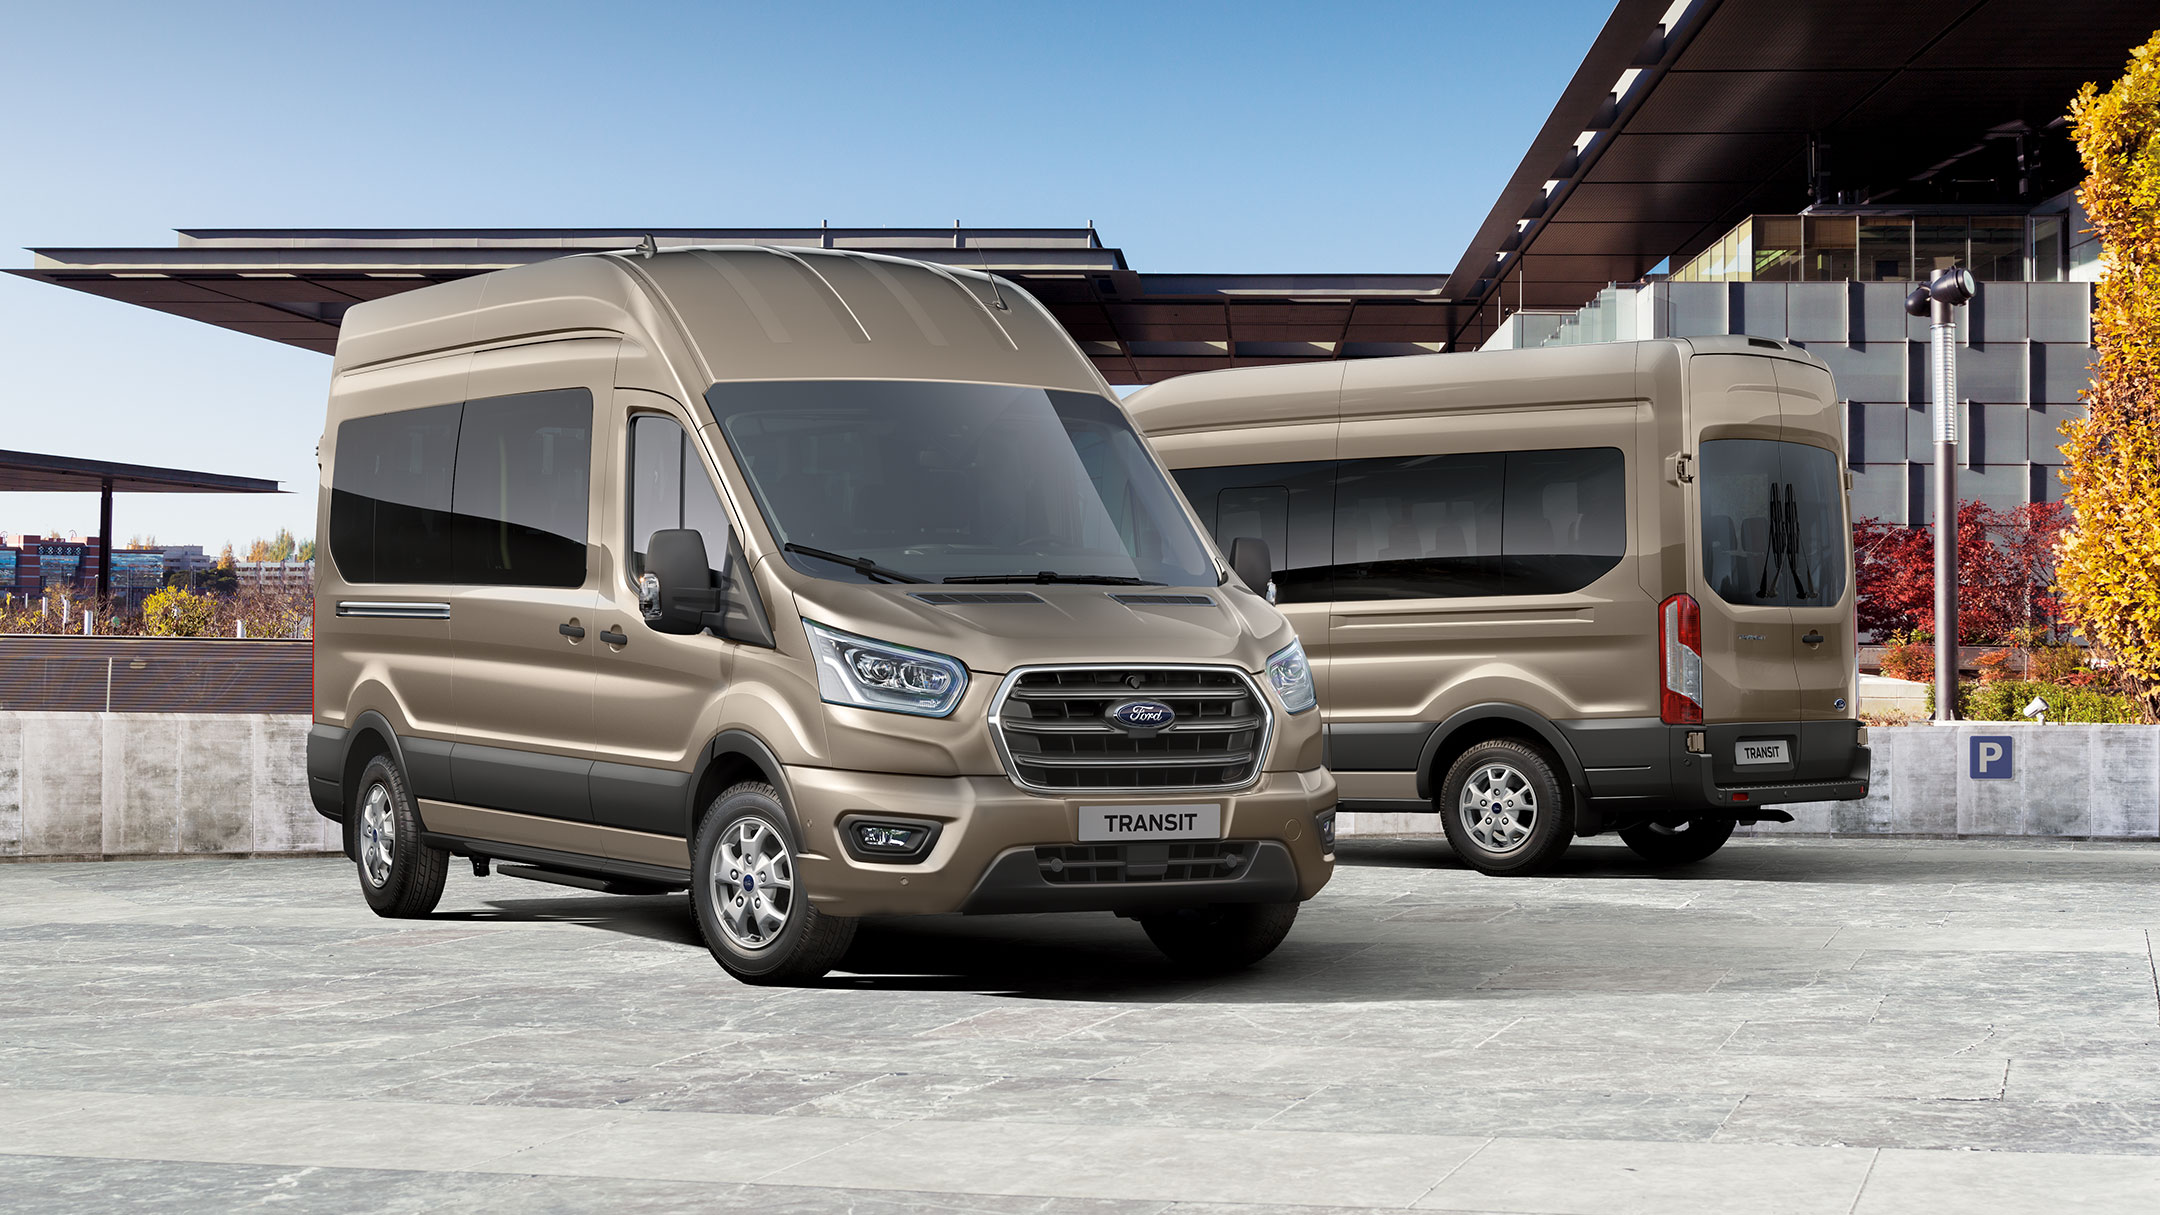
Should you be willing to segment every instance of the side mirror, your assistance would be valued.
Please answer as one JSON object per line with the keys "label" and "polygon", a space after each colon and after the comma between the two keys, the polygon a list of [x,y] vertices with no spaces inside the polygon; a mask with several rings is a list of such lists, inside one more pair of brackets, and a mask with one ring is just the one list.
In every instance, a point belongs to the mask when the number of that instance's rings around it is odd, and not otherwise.
{"label": "side mirror", "polygon": [[710,564],[702,535],[693,529],[657,530],[649,540],[644,572],[639,579],[640,608],[649,626],[657,631],[674,634],[693,634],[708,628],[719,628],[723,618],[722,592],[714,587]]}
{"label": "side mirror", "polygon": [[1273,562],[1266,541],[1251,537],[1239,537],[1232,541],[1229,555],[1232,571],[1253,593],[1264,596],[1271,604],[1276,600],[1272,577]]}

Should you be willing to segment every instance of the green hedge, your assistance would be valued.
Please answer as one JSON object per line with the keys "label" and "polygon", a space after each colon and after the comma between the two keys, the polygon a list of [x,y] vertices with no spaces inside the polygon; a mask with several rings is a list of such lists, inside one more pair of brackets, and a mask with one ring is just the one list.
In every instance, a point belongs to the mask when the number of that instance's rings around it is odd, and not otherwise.
{"label": "green hedge", "polygon": [[[1982,684],[1960,682],[1961,718],[1979,721],[2028,721],[2021,711],[2036,695],[2048,704],[2046,719],[2051,722],[2102,723],[2143,723],[2145,719],[2138,706],[2129,699],[2101,689],[2030,681],[2006,681]],[[1931,684],[1928,695],[1928,712],[1933,712],[1933,689]]]}

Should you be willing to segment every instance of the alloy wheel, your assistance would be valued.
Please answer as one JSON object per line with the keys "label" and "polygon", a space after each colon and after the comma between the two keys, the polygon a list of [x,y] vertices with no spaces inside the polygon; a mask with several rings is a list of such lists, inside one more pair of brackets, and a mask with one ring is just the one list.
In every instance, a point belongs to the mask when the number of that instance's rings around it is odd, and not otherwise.
{"label": "alloy wheel", "polygon": [[364,798],[358,828],[359,863],[362,874],[372,887],[381,888],[389,881],[395,857],[396,838],[395,815],[388,787],[379,783],[370,786]]}
{"label": "alloy wheel", "polygon": [[1465,831],[1479,847],[1495,855],[1511,853],[1523,847],[1531,837],[1539,810],[1536,794],[1528,776],[1508,763],[1491,762],[1480,766],[1464,783],[1458,806],[1459,820]]}
{"label": "alloy wheel", "polygon": [[785,929],[795,905],[795,877],[792,854],[780,832],[760,818],[748,817],[728,826],[715,853],[710,875],[712,904],[723,932],[733,945],[748,952],[769,946]]}

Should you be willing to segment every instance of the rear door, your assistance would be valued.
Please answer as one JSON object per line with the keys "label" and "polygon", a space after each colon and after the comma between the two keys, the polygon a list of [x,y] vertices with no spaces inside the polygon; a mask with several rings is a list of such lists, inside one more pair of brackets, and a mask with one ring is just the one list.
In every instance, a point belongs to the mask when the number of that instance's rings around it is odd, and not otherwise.
{"label": "rear door", "polygon": [[1789,536],[1810,595],[1793,596],[1794,660],[1800,721],[1853,720],[1856,716],[1856,648],[1849,507],[1841,411],[1829,371],[1787,359],[1772,360],[1780,387],[1785,444],[1781,451],[1781,473],[1792,504],[1794,525]]}
{"label": "rear door", "polygon": [[1793,587],[1791,563],[1783,559],[1785,469],[1782,462],[1783,407],[1773,359],[1746,355],[1697,355],[1689,361],[1689,414],[1697,439],[1695,476],[1688,489],[1698,540],[1689,586],[1701,609],[1704,717],[1707,724],[1762,721],[1789,722],[1799,719],[1799,694],[1794,663],[1795,633],[1789,593]]}

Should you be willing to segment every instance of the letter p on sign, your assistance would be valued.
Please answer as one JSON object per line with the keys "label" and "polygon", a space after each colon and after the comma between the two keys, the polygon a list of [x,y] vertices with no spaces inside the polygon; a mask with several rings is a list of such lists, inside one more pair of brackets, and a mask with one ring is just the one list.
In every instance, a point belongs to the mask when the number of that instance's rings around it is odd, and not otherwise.
{"label": "letter p on sign", "polygon": [[2010,779],[2013,773],[2012,752],[2012,738],[2008,736],[1976,736],[1970,736],[1969,771],[1970,778],[1976,780]]}

